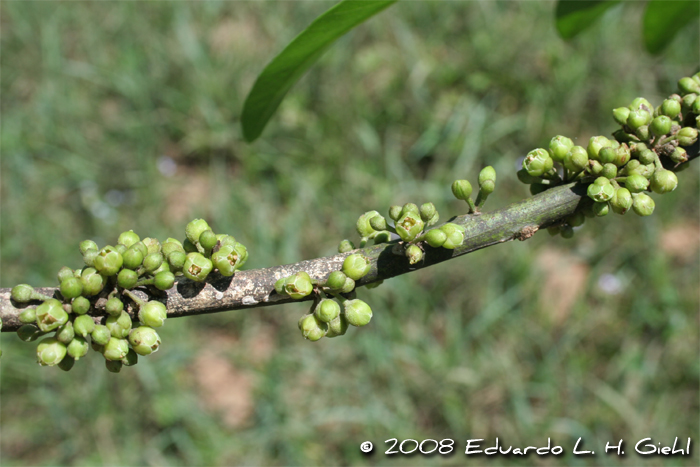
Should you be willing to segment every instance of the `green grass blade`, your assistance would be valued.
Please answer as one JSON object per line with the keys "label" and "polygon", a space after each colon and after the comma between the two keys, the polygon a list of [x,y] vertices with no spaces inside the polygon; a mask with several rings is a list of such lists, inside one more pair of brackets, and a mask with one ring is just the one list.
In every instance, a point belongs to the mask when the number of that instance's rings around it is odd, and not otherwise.
{"label": "green grass blade", "polygon": [[344,0],[321,15],[307,28],[302,32],[278,55],[269,63],[257,79],[245,101],[241,118],[244,138],[250,143],[259,137],[267,123],[282,101],[286,93],[335,40],[354,27],[396,2],[398,0],[362,0]]}
{"label": "green grass blade", "polygon": [[647,5],[644,15],[643,22],[643,36],[646,49],[653,54],[658,54],[670,43],[677,33],[687,24],[691,21],[696,19],[700,13],[700,2],[694,1],[683,1],[651,0]]}
{"label": "green grass blade", "polygon": [[571,39],[590,26],[608,9],[618,3],[618,0],[559,0],[556,7],[555,16],[556,27],[560,36],[565,39]]}

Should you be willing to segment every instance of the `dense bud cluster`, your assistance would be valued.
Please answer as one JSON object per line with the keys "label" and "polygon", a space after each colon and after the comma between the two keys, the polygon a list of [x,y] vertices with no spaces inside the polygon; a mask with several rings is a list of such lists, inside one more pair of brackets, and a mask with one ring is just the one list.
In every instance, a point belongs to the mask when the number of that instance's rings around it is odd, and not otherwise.
{"label": "dense bud cluster", "polygon": [[[166,306],[158,300],[143,301],[131,291],[137,287],[150,287],[162,291],[173,288],[177,276],[184,276],[193,281],[203,281],[215,269],[225,276],[230,276],[244,265],[248,257],[247,248],[228,235],[216,235],[204,220],[196,219],[188,224],[184,243],[169,237],[163,244],[154,238],[141,238],[132,231],[121,232],[115,246],[109,245],[100,248],[93,240],[85,240],[78,245],[86,267],[75,270],[63,266],[57,275],[59,286],[55,297],[44,296],[26,284],[16,285],[11,292],[11,299],[18,304],[40,303],[36,306],[25,307],[19,314],[19,319],[23,324],[17,332],[21,340],[31,342],[52,332],[37,345],[37,360],[41,366],[57,366],[66,371],[71,369],[76,361],[85,356],[90,347],[104,356],[108,371],[119,372],[123,366],[131,366],[137,363],[139,355],[146,356],[158,350],[161,341],[155,329],[164,325],[167,315]],[[125,309],[125,299],[130,299],[138,310],[138,321],[134,322]],[[100,310],[96,309],[99,300],[105,311],[100,324],[95,324]]]}
{"label": "dense bud cluster", "polygon": [[550,142],[548,149],[536,149],[527,154],[518,175],[519,180],[530,185],[531,194],[536,194],[559,184],[577,181],[590,183],[587,189],[589,203],[583,203],[581,212],[569,217],[562,224],[551,226],[548,232],[570,238],[573,234],[573,228],[582,224],[585,217],[599,217],[607,215],[611,211],[623,215],[631,209],[640,216],[647,216],[653,213],[656,204],[647,192],[664,194],[675,190],[678,184],[677,176],[672,170],[688,160],[685,148],[697,142],[700,125],[700,72],[692,77],[682,78],[678,83],[680,94],[673,94],[655,108],[644,98],[635,98],[629,106],[613,109],[613,118],[622,127],[613,133],[613,139],[602,136],[591,137],[586,148],[574,145],[572,140],[563,136],[555,136]]}

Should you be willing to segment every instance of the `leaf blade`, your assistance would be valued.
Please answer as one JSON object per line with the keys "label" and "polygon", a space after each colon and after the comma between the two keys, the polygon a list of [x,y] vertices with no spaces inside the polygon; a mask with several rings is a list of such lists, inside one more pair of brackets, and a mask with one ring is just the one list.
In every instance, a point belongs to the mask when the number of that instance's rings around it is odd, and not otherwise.
{"label": "leaf blade", "polygon": [[318,17],[274,58],[259,75],[244,103],[241,119],[243,135],[247,142],[251,142],[258,138],[289,90],[313,64],[337,39],[356,26],[393,4],[399,0],[343,0]]}
{"label": "leaf blade", "polygon": [[555,12],[555,21],[557,30],[560,36],[566,40],[571,39],[581,32],[589,27],[611,7],[618,3],[620,0],[558,0]]}
{"label": "leaf blade", "polygon": [[652,54],[659,54],[670,43],[677,33],[680,30],[693,19],[700,15],[700,3],[696,1],[673,1],[651,0],[647,5],[642,22],[643,28],[643,38],[646,49]]}

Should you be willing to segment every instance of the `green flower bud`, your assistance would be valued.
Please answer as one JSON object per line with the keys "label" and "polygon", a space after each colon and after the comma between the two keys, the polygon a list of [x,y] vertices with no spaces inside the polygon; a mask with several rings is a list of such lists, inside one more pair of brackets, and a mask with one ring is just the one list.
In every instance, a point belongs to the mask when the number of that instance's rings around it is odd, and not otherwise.
{"label": "green flower bud", "polygon": [[598,161],[602,164],[612,163],[616,158],[616,150],[611,147],[601,148],[598,154]]}
{"label": "green flower bud", "polygon": [[77,361],[81,358],[86,355],[89,349],[89,345],[83,337],[77,336],[67,345],[67,351],[68,355]]}
{"label": "green flower bud", "polygon": [[144,258],[139,248],[130,248],[122,254],[123,263],[123,267],[128,269],[135,270],[139,268],[143,262]]}
{"label": "green flower bud", "polygon": [[89,310],[91,305],[89,300],[86,298],[81,296],[76,298],[72,300],[72,305],[71,303],[73,313],[77,315],[82,315],[86,314]]}
{"label": "green flower bud", "polygon": [[579,146],[574,146],[566,155],[564,161],[564,165],[566,169],[572,172],[579,172],[584,169],[587,165],[589,160],[588,153],[583,147]]}
{"label": "green flower bud", "polygon": [[633,201],[630,191],[623,187],[621,187],[616,190],[614,195],[610,202],[611,207],[615,213],[623,215],[632,207]]}
{"label": "green flower bud", "polygon": [[115,275],[123,265],[123,259],[120,253],[111,246],[105,246],[94,259],[94,268],[103,275],[108,276]]}
{"label": "green flower bud", "polygon": [[440,229],[433,229],[428,231],[425,236],[425,240],[430,246],[434,248],[438,248],[442,246],[445,242],[447,238],[446,233]]}
{"label": "green flower bud", "polygon": [[523,167],[528,173],[530,175],[534,177],[539,177],[551,170],[554,162],[546,149],[539,148],[528,152],[528,153],[523,161]]}
{"label": "green flower bud", "polygon": [[603,166],[600,161],[594,160],[589,160],[588,163],[588,170],[592,175],[601,176],[601,174],[603,170]]}
{"label": "green flower bud", "polygon": [[669,133],[671,129],[672,121],[669,117],[664,115],[661,115],[654,118],[649,126],[651,132],[656,136],[661,136]]}
{"label": "green flower bud", "polygon": [[130,269],[122,269],[119,273],[117,277],[117,282],[118,286],[127,289],[131,289],[135,287],[138,282],[139,277],[137,272]]}
{"label": "green flower bud", "polygon": [[115,361],[119,361],[123,359],[128,353],[129,349],[128,341],[125,339],[112,337],[107,343],[104,347],[103,352],[104,357],[108,360]]}
{"label": "green flower bud", "polygon": [[634,131],[641,127],[649,124],[651,120],[651,115],[645,110],[634,110],[630,112],[627,121],[627,126]]}
{"label": "green flower bud", "polygon": [[147,253],[143,256],[145,257],[152,253],[161,252],[161,245],[158,240],[154,238],[147,237],[142,240],[142,242],[147,249]]}
{"label": "green flower bud", "polygon": [[[162,245],[162,251],[161,251],[166,258],[171,254],[175,252],[179,252],[185,255],[185,251],[181,243],[177,239],[168,238]],[[217,236],[217,241],[219,241],[219,237],[226,236],[224,235]]]}
{"label": "green flower bud", "polygon": [[396,229],[396,233],[400,236],[403,241],[413,241],[422,231],[425,223],[421,220],[420,215],[412,212],[407,212],[397,222],[395,227]]}
{"label": "green flower bud", "polygon": [[[577,227],[583,225],[585,222],[585,217],[583,213],[581,212],[577,212],[567,217],[566,220],[569,225],[573,227]],[[595,202],[594,205],[596,204]]]}
{"label": "green flower bud", "polygon": [[602,217],[608,214],[609,210],[609,205],[607,202],[603,203],[597,203],[597,202],[592,205],[592,210],[596,217]]}
{"label": "green flower bud", "polygon": [[146,356],[156,352],[159,348],[161,341],[157,332],[153,328],[146,326],[141,326],[132,330],[129,335],[129,341],[134,351],[139,355]]}
{"label": "green flower bud", "polygon": [[631,111],[642,109],[647,111],[648,112],[652,112],[653,108],[653,107],[649,102],[649,101],[642,97],[638,97],[633,100],[629,107]]}
{"label": "green flower bud", "polygon": [[42,340],[37,347],[37,361],[42,366],[54,366],[60,363],[66,355],[66,345],[54,338],[47,338]]}
{"label": "green flower bud", "polygon": [[450,223],[446,223],[439,228],[446,234],[446,239],[442,246],[443,248],[450,249],[455,249],[456,247],[461,245],[464,240],[464,236],[465,228],[457,224]]}
{"label": "green flower bud", "polygon": [[311,341],[317,341],[326,335],[328,328],[328,324],[317,319],[314,314],[307,314],[301,318],[298,324],[304,338]]}
{"label": "green flower bud", "polygon": [[354,280],[358,280],[370,272],[371,266],[369,259],[360,254],[352,254],[345,258],[342,268],[342,272],[346,274],[350,278]]}
{"label": "green flower bud", "polygon": [[105,360],[105,365],[108,371],[109,371],[113,373],[119,373],[121,370],[123,366],[123,362],[120,360],[114,360],[116,361],[109,360]]}
{"label": "green flower bud", "polygon": [[338,247],[338,252],[341,253],[345,253],[351,251],[355,249],[355,245],[349,240],[345,239],[340,242],[340,243]]}
{"label": "green flower bud", "polygon": [[344,309],[344,314],[349,324],[358,327],[364,326],[369,323],[372,317],[372,311],[368,304],[363,301],[358,299],[347,300],[343,303]]}
{"label": "green flower bud", "polygon": [[379,215],[379,213],[373,210],[373,211],[366,212],[358,218],[356,225],[357,230],[358,234],[362,237],[368,237],[375,233],[375,229],[372,228],[370,224],[370,219],[374,217]]}
{"label": "green flower bud", "polygon": [[85,253],[88,249],[92,249],[99,250],[98,246],[94,241],[90,240],[85,240],[81,242],[80,241],[79,248],[81,255],[84,255]]}
{"label": "green flower bud", "polygon": [[186,233],[187,239],[195,245],[199,240],[200,235],[205,231],[211,229],[205,220],[201,219],[195,219],[188,223],[186,227]]}
{"label": "green flower bud", "polygon": [[206,251],[210,251],[214,247],[218,241],[216,234],[211,230],[206,230],[201,233],[198,242]]}
{"label": "green flower bud", "polygon": [[163,262],[164,258],[161,252],[153,252],[155,253],[150,253],[144,258],[143,262],[143,266],[146,271],[151,272],[159,268]]}
{"label": "green flower bud", "polygon": [[182,271],[187,258],[186,254],[182,252],[176,251],[171,253],[168,257],[168,263],[171,269],[171,271],[176,272]]}
{"label": "green flower bud", "polygon": [[615,178],[617,175],[618,169],[616,165],[612,163],[606,163],[603,167],[601,172],[600,175],[606,178],[611,179]]}
{"label": "green flower bud", "polygon": [[682,94],[686,94],[693,93],[697,94],[700,93],[700,85],[696,81],[689,77],[682,77],[678,82],[678,86]]}
{"label": "green flower bud", "polygon": [[606,137],[602,136],[595,136],[590,138],[589,143],[587,148],[587,152],[590,159],[598,160],[602,163],[599,157],[600,150],[607,147],[611,147],[612,143]]}
{"label": "green flower bud", "polygon": [[613,117],[616,122],[620,125],[624,126],[627,122],[628,117],[630,113],[630,109],[627,107],[622,107],[620,108],[613,109]]}
{"label": "green flower bud", "polygon": [[[123,245],[119,244],[118,244],[113,247],[118,253],[122,255],[127,251],[127,247]],[[94,263],[94,260],[93,261]]]}
{"label": "green flower bud", "polygon": [[677,147],[670,156],[669,156],[672,161],[678,164],[683,163],[688,161],[687,151],[683,148],[679,147]]}
{"label": "green flower bud", "polygon": [[[421,205],[419,211],[421,219],[425,222],[430,221],[437,213],[436,207],[432,202],[428,202]],[[380,229],[385,231],[386,229]]]}
{"label": "green flower bud", "polygon": [[154,285],[157,289],[162,290],[167,290],[173,287],[175,280],[174,274],[168,271],[164,271],[157,273],[154,277]]}
{"label": "green flower bud", "polygon": [[314,313],[317,319],[325,323],[329,323],[340,315],[340,305],[333,300],[328,299],[324,299],[315,307]]}
{"label": "green flower bud", "polygon": [[647,195],[643,193],[638,193],[634,198],[633,205],[633,209],[635,213],[641,216],[648,216],[652,214],[655,208],[655,204],[652,198]]}
{"label": "green flower bud", "polygon": [[39,329],[43,332],[47,332],[58,328],[68,322],[69,316],[63,308],[61,302],[55,299],[50,299],[45,301],[36,308],[36,316]]}
{"label": "green flower bud", "polygon": [[642,165],[641,164],[632,172],[641,175],[646,179],[650,179],[656,169],[656,168],[654,164]]}
{"label": "green flower bud", "polygon": [[34,324],[36,321],[36,309],[31,307],[30,308],[26,308],[20,312],[18,318],[21,323],[26,324]]}
{"label": "green flower bud", "polygon": [[71,370],[75,363],[75,361],[72,357],[68,356],[66,356],[58,363],[57,367],[66,372]]}
{"label": "green flower bud", "polygon": [[40,293],[36,292],[34,288],[27,284],[20,284],[12,288],[11,293],[11,299],[19,303],[27,303],[33,300],[45,300],[50,298]]}
{"label": "green flower bud", "polygon": [[183,267],[182,273],[189,279],[198,282],[204,281],[213,268],[213,262],[199,253],[189,253]]}
{"label": "green flower bud", "polygon": [[182,243],[183,244],[183,248],[187,254],[199,252],[196,245],[186,238]]}
{"label": "green flower bud", "polygon": [[117,297],[112,297],[107,300],[105,307],[106,314],[117,317],[123,312],[124,306],[123,302]]}
{"label": "green flower bud", "polygon": [[164,322],[167,318],[167,311],[166,306],[162,303],[154,300],[148,302],[140,308],[138,315],[140,322],[144,325],[156,328],[163,326]]}
{"label": "green flower bud", "polygon": [[587,191],[588,196],[592,199],[597,202],[605,202],[610,200],[614,194],[615,188],[611,184],[610,180],[604,177],[598,177],[595,182],[588,186]]}
{"label": "green flower bud", "polygon": [[412,244],[406,248],[405,253],[406,257],[409,259],[409,264],[413,265],[419,262],[423,259],[423,251],[418,245]]}
{"label": "green flower bud", "polygon": [[62,296],[66,299],[72,299],[77,297],[81,295],[83,287],[81,280],[74,277],[70,277],[60,283],[60,292]]}
{"label": "green flower bud", "polygon": [[370,228],[374,230],[374,234],[376,237],[377,231],[383,231],[387,229],[387,223],[384,217],[380,215],[377,215],[369,219],[369,224]]}
{"label": "green flower bud", "polygon": [[617,130],[612,134],[616,141],[617,141],[625,143],[630,143],[636,140],[637,138],[623,129],[621,128]]}
{"label": "green flower bud", "polygon": [[573,237],[574,236],[574,232],[573,227],[567,224],[563,224],[559,226],[560,228],[560,234],[562,238],[569,239]]}
{"label": "green flower bud", "polygon": [[333,271],[328,277],[324,285],[332,290],[338,290],[342,289],[345,284],[347,277],[342,271]]}
{"label": "green flower bud", "polygon": [[684,146],[690,146],[696,142],[698,138],[698,130],[694,128],[690,127],[683,127],[676,135],[678,139],[679,145]]}
{"label": "green flower bud", "polygon": [[98,254],[98,250],[94,249],[89,249],[84,253],[83,258],[83,260],[86,266],[90,267],[94,267],[94,261]]}
{"label": "green flower bud", "polygon": [[471,195],[473,190],[471,184],[466,180],[457,180],[453,182],[451,188],[454,196],[458,199],[467,201]]}
{"label": "green flower bud", "polygon": [[328,323],[328,330],[325,337],[331,338],[341,336],[345,334],[348,328],[349,324],[343,313],[341,314],[334,319]]}
{"label": "green flower bud", "polygon": [[24,342],[32,342],[45,334],[39,330],[35,325],[29,324],[23,324],[17,331],[17,337]]}
{"label": "green flower bud", "polygon": [[218,236],[217,234],[217,239],[221,246],[229,245],[234,246],[237,242],[235,238],[233,236],[225,234],[219,234]]}
{"label": "green flower bud", "polygon": [[663,194],[675,190],[678,184],[678,180],[676,175],[674,172],[664,169],[658,169],[653,174],[650,181],[650,187],[655,193]]}
{"label": "green flower bud", "polygon": [[148,249],[144,243],[142,242],[144,241],[140,241],[135,243],[128,249],[135,249],[139,251],[143,257],[147,256],[149,253]]}
{"label": "green flower bud", "polygon": [[552,159],[557,162],[563,163],[565,156],[574,145],[573,141],[569,138],[559,135],[557,135],[550,140],[549,147],[549,153]]}
{"label": "green flower bud", "polygon": [[65,344],[70,343],[73,339],[75,335],[72,322],[69,321],[57,329],[56,334],[56,338],[61,342]]}
{"label": "green flower bud", "polygon": [[632,193],[638,193],[643,191],[647,189],[649,185],[649,181],[645,177],[638,173],[634,173],[626,177],[625,183],[625,187]]}
{"label": "green flower bud", "polygon": [[352,292],[355,288],[355,282],[352,278],[348,277],[347,276],[345,283],[340,291],[342,293],[346,294]]}
{"label": "green flower bud", "polygon": [[648,125],[643,125],[645,126],[641,126],[635,130],[635,135],[642,141],[647,141],[650,139],[651,135]]}
{"label": "green flower bud", "polygon": [[287,293],[284,290],[285,282],[286,284],[287,277],[284,277],[277,280],[274,285],[275,291],[279,294]]}
{"label": "green flower bud", "polygon": [[313,283],[308,273],[301,271],[285,279],[284,288],[285,293],[293,299],[298,300],[310,295],[313,291]]}
{"label": "green flower bud", "polygon": [[[495,169],[491,166],[486,166],[488,167],[483,168],[480,173],[478,178],[478,182],[481,187],[485,183],[490,181],[495,183],[496,179],[496,173]],[[572,145],[573,147],[573,142]]]}
{"label": "green flower bud", "polygon": [[645,149],[639,153],[639,158],[640,164],[646,165],[651,164],[652,164],[656,161],[656,157],[657,157],[653,150]]}
{"label": "green flower bud", "polygon": [[400,218],[406,214],[410,212],[414,213],[416,216],[420,216],[420,212],[419,207],[415,204],[410,202],[405,204],[402,208],[401,215],[398,217]]}
{"label": "green flower bud", "polygon": [[[387,243],[392,240],[391,239],[391,233],[388,231],[379,231],[375,236],[373,240],[373,241],[375,245],[383,243]],[[437,218],[437,213],[436,216]]]}
{"label": "green flower bud", "polygon": [[517,176],[520,181],[525,184],[531,184],[540,182],[541,180],[540,178],[531,176],[525,169],[521,169],[517,171]]}
{"label": "green flower bud", "polygon": [[155,276],[160,273],[166,272],[170,273],[171,272],[169,264],[167,261],[163,261],[159,267],[155,270],[150,273],[154,276]]}
{"label": "green flower bud", "polygon": [[123,366],[127,366],[127,367],[136,365],[138,362],[138,355],[133,349],[129,349],[129,350],[126,356],[122,360]]}
{"label": "green flower bud", "polygon": [[119,339],[124,338],[127,336],[132,326],[132,321],[129,315],[123,310],[119,315],[115,316],[108,316],[105,322],[105,326],[109,329],[111,336]]}
{"label": "green flower bud", "polygon": [[59,284],[65,280],[69,278],[75,277],[74,275],[74,271],[66,266],[64,266],[58,271],[57,276],[58,282]]}
{"label": "green flower bud", "polygon": [[75,335],[83,337],[87,337],[89,335],[94,331],[95,327],[94,321],[91,316],[85,315],[81,315],[76,317],[73,323],[73,327]]}
{"label": "green flower bud", "polygon": [[492,193],[495,189],[495,182],[490,180],[486,180],[483,184],[480,185],[480,192],[484,198]]}
{"label": "green flower bud", "polygon": [[394,205],[390,207],[389,212],[389,216],[392,220],[396,221],[400,218],[402,209],[402,207],[397,205]]}
{"label": "green flower bud", "polygon": [[677,117],[681,110],[681,105],[679,100],[671,99],[665,99],[661,106],[661,113],[667,116],[672,119]]}
{"label": "green flower bud", "polygon": [[135,243],[140,241],[140,236],[135,233],[131,230],[120,233],[118,240],[118,244],[123,245],[128,248],[131,247]]}
{"label": "green flower bud", "polygon": [[93,343],[99,345],[103,346],[107,344],[111,337],[111,333],[109,329],[104,325],[95,325],[94,329],[91,333],[91,338]]}

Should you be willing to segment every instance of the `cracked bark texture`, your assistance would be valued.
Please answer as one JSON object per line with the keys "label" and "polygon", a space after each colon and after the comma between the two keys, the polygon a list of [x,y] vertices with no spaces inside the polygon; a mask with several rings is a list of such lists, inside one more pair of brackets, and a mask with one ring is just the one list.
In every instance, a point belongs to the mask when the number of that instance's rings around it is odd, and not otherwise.
{"label": "cracked bark texture", "polygon": [[[396,254],[398,240],[342,254],[302,261],[297,263],[260,269],[239,271],[232,277],[223,277],[216,273],[211,274],[205,282],[199,283],[180,277],[173,289],[163,292],[150,288],[140,288],[133,291],[143,299],[158,300],[167,305],[169,317],[180,317],[283,304],[296,301],[275,292],[274,283],[279,279],[304,270],[314,279],[323,280],[332,272],[341,268],[344,258],[353,253],[361,252],[371,260],[372,266],[370,272],[356,283],[358,287],[425,268],[472,252],[483,248],[513,240],[526,240],[540,230],[558,222],[574,212],[585,197],[587,184],[573,183],[554,188],[496,211],[472,215],[457,216],[448,221],[465,226],[465,239],[462,245],[453,250],[425,246],[424,260],[415,265],[409,265],[406,256]],[[10,299],[10,288],[1,288],[0,293],[0,315],[3,332],[16,331],[21,325],[17,317],[22,309],[39,303],[19,304]],[[125,297],[125,309],[134,319],[138,310],[132,301]],[[96,313],[103,313],[107,291],[95,303]],[[690,160],[697,158],[699,142],[688,149]],[[36,288],[39,292],[51,296],[57,292],[57,288]],[[96,314],[93,318],[99,323],[104,315]],[[312,295],[301,301],[314,299]]]}

